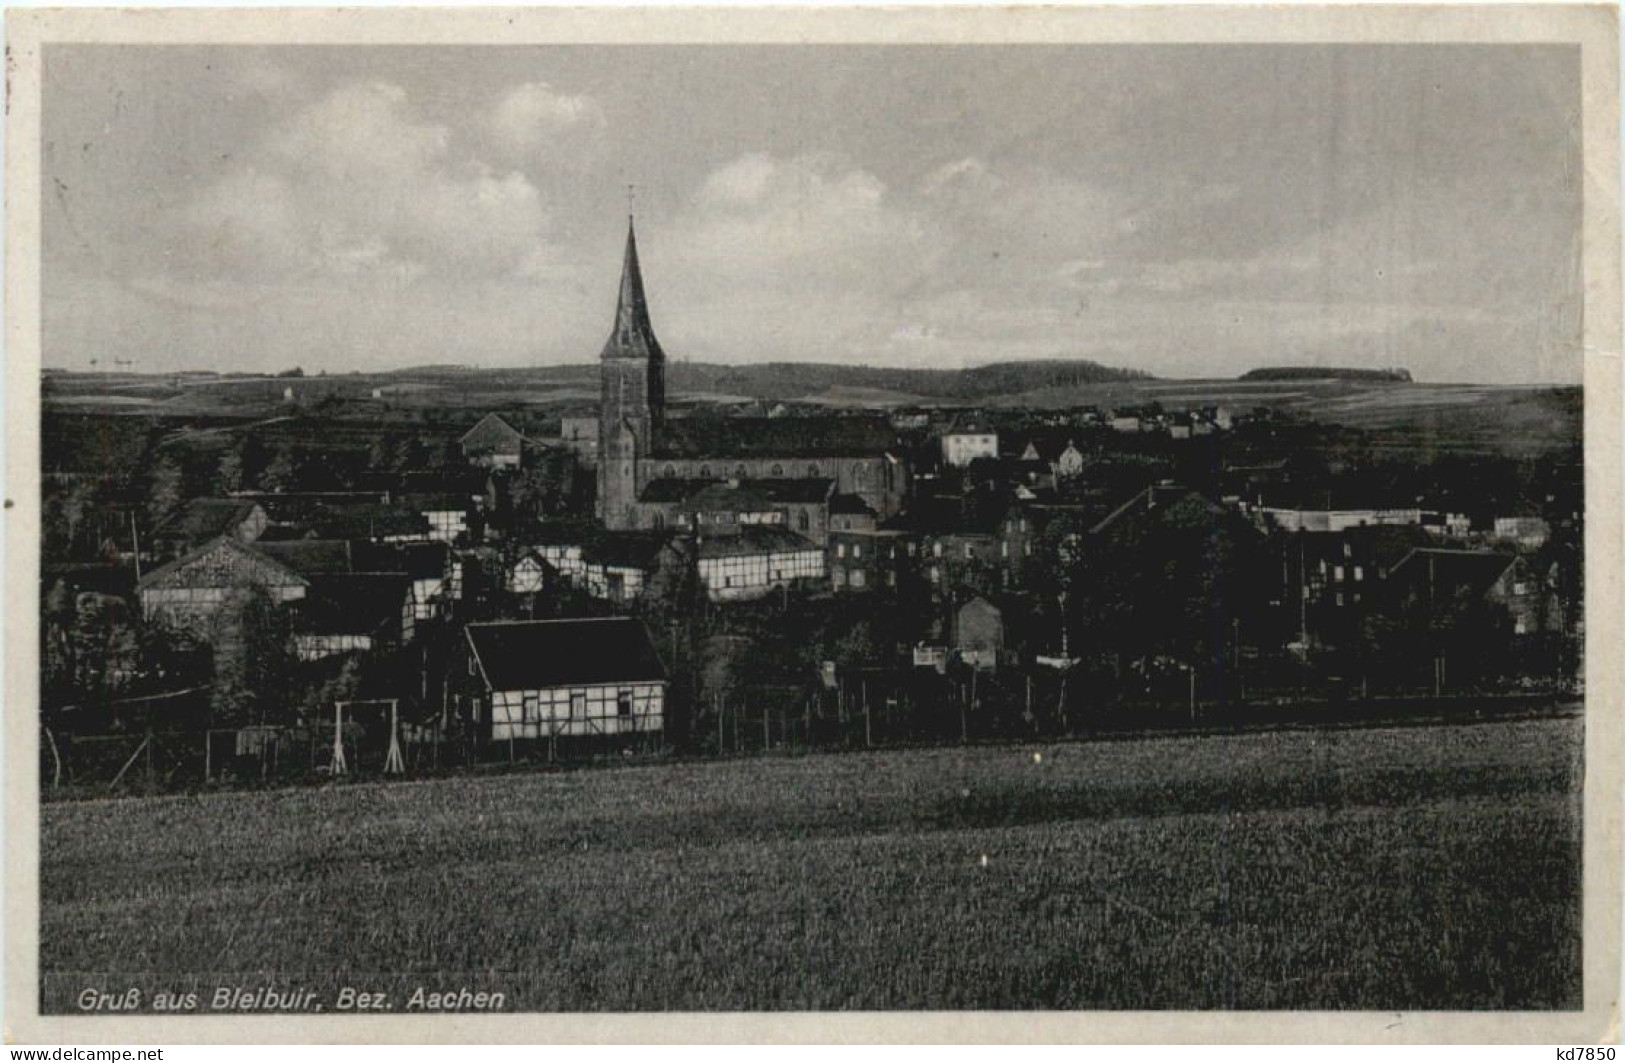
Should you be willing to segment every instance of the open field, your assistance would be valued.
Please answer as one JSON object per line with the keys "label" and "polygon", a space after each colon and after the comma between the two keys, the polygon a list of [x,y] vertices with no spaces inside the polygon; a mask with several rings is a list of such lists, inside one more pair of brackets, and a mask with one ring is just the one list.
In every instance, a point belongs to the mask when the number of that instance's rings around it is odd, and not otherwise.
{"label": "open field", "polygon": [[231,986],[379,987],[401,1009],[414,986],[500,990],[513,1010],[854,1008],[1568,1008],[1580,1004],[1580,718],[1453,726],[1291,732],[757,759],[169,799],[49,805],[42,810],[42,963],[46,1011],[66,1011],[84,987],[184,990]]}

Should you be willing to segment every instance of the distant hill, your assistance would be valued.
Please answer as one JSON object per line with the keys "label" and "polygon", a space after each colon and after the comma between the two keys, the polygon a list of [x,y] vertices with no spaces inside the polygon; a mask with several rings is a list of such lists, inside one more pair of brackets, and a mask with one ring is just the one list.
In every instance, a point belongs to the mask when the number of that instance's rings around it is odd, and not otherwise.
{"label": "distant hill", "polygon": [[764,399],[790,399],[819,395],[837,389],[898,393],[943,402],[975,403],[1002,395],[1050,387],[1067,387],[1153,379],[1147,373],[1104,366],[1091,361],[1044,360],[1000,363],[967,369],[925,369],[782,362],[743,366],[730,366],[701,363],[668,363],[668,387],[675,391],[726,393]]}
{"label": "distant hill", "polygon": [[1243,374],[1239,379],[1244,381],[1267,382],[1283,382],[1325,380],[1336,380],[1352,382],[1381,382],[1412,383],[1411,373],[1404,369],[1383,370],[1352,368],[1322,367],[1274,367],[1256,369]]}

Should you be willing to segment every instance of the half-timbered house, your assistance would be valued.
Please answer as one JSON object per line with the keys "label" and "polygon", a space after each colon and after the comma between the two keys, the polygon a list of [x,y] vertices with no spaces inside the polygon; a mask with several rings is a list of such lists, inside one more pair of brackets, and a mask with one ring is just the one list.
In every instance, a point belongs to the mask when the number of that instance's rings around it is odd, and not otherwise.
{"label": "half-timbered house", "polygon": [[597,618],[478,623],[467,626],[468,676],[462,708],[476,735],[486,742],[584,741],[602,737],[621,743],[641,738],[657,740],[664,727],[667,673],[645,625],[632,617]]}

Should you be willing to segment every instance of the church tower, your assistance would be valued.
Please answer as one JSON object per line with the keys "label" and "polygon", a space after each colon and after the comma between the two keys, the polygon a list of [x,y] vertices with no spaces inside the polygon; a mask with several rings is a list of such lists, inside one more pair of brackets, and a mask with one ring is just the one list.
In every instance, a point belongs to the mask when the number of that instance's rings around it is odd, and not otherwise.
{"label": "church tower", "polygon": [[601,391],[597,513],[608,529],[635,527],[633,512],[636,503],[640,463],[649,460],[664,415],[664,354],[653,331],[641,276],[633,224],[630,216],[617,309],[612,332],[601,353]]}

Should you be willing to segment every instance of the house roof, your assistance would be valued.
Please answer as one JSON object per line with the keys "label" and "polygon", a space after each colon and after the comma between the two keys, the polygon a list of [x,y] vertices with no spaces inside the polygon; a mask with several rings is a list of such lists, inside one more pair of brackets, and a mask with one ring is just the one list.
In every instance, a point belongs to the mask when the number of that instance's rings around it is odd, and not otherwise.
{"label": "house roof", "polygon": [[998,617],[1002,616],[1002,609],[987,597],[980,595],[974,595],[960,604],[955,613],[962,614],[969,612],[977,612]]}
{"label": "house roof", "polygon": [[328,539],[369,538],[380,536],[420,534],[427,531],[427,522],[421,512],[398,505],[382,503],[373,499],[351,497],[330,499],[300,498],[277,499],[269,497],[263,500],[265,508],[274,522],[304,530],[313,530]]}
{"label": "house roof", "polygon": [[307,578],[323,574],[354,572],[350,541],[343,539],[306,539],[253,544],[252,550],[272,559]]}
{"label": "house roof", "polygon": [[865,515],[873,517],[876,513],[861,496],[854,494],[842,493],[833,495],[830,501],[829,512],[834,515]]}
{"label": "house roof", "polygon": [[666,672],[644,623],[632,617],[597,618],[469,624],[465,633],[483,677],[493,690],[523,690],[592,684],[655,682],[666,680]]}
{"label": "house roof", "polygon": [[326,635],[369,635],[399,620],[410,581],[404,574],[321,575],[312,579],[305,596],[297,605],[299,625],[305,634]]}
{"label": "house roof", "polygon": [[[307,578],[296,569],[281,560],[242,543],[230,536],[220,536],[162,566],[145,574],[138,584],[139,588],[145,589],[174,582],[183,570],[212,554],[223,552],[234,556],[239,560],[277,576],[283,581],[290,584],[308,583]],[[244,582],[228,573],[213,571],[200,574],[200,581],[184,585],[211,586],[227,586]]]}
{"label": "house roof", "polygon": [[1486,593],[1518,560],[1515,555],[1462,549],[1420,547],[1410,551],[1389,572],[1390,581],[1411,579],[1431,583],[1433,594],[1453,594],[1462,590],[1477,594]]}
{"label": "house roof", "polygon": [[402,493],[396,497],[399,504],[422,513],[435,512],[457,512],[466,513],[472,505],[469,495],[446,492],[434,492],[416,493]]}
{"label": "house roof", "polygon": [[466,446],[470,444],[494,446],[506,443],[518,445],[524,440],[524,435],[496,413],[489,413],[460,438],[460,442]]}
{"label": "house roof", "polygon": [[584,554],[588,560],[604,564],[640,568],[650,568],[661,549],[670,541],[670,535],[662,532],[620,531],[606,531],[601,533],[592,541],[584,546]]}
{"label": "house roof", "polygon": [[531,526],[524,532],[525,539],[530,543],[541,545],[583,545],[604,532],[597,525],[581,520],[551,520],[541,522]]}
{"label": "house roof", "polygon": [[1325,559],[1330,563],[1339,563],[1343,558],[1345,545],[1349,546],[1356,560],[1391,568],[1413,550],[1435,541],[1430,533],[1420,525],[1362,525],[1331,533],[1295,537],[1298,541],[1292,546],[1293,550],[1303,549],[1311,560]]}
{"label": "house roof", "polygon": [[185,502],[160,523],[153,533],[154,539],[182,539],[192,542],[205,540],[231,531],[250,518],[259,505],[252,500],[239,498],[194,498]]}
{"label": "house roof", "polygon": [[358,479],[369,487],[385,492],[393,499],[409,494],[444,494],[475,495],[485,492],[490,470],[472,466],[448,465],[418,470],[401,470],[371,469],[359,475]]}
{"label": "house roof", "polygon": [[1172,484],[1154,484],[1139,492],[1114,510],[1090,529],[1092,534],[1102,534],[1110,531],[1136,514],[1147,513],[1177,502],[1193,497],[1208,502],[1204,497],[1189,488]]}
{"label": "house roof", "polygon": [[655,457],[706,458],[725,460],[736,458],[780,458],[789,461],[845,456],[878,456],[896,447],[896,434],[885,416],[855,415],[819,417],[746,418],[691,417],[666,420],[655,440]]}
{"label": "house roof", "polygon": [[780,526],[756,524],[742,526],[733,534],[700,538],[697,548],[697,556],[702,559],[810,550],[817,551],[818,546],[806,538]]}
{"label": "house roof", "polygon": [[249,491],[233,493],[232,498],[259,503],[272,518],[276,520],[276,510],[282,507],[294,507],[315,504],[382,503],[385,498],[385,491],[361,490],[356,491],[308,492],[267,492]]}
{"label": "house roof", "polygon": [[989,499],[983,504],[967,504],[966,500],[955,496],[921,496],[911,503],[907,511],[882,524],[883,529],[933,536],[988,536],[997,532],[1009,507],[1003,499]]}
{"label": "house roof", "polygon": [[584,560],[596,563],[647,569],[651,566],[659,552],[671,539],[670,532],[629,530],[611,531],[584,522],[566,521],[541,524],[526,534],[531,546],[579,546]]}
{"label": "house roof", "polygon": [[438,578],[444,575],[450,548],[448,543],[436,541],[406,543],[385,543],[359,542],[350,544],[352,568],[354,572],[401,573],[417,579]]}

